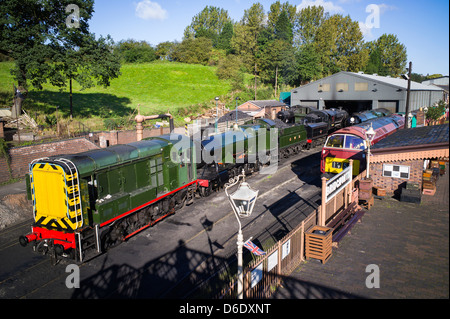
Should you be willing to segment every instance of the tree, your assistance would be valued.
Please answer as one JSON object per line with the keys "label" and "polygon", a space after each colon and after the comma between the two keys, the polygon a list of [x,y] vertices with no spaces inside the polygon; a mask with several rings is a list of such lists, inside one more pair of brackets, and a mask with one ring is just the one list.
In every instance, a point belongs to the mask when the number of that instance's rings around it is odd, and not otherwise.
{"label": "tree", "polygon": [[339,14],[335,14],[324,21],[317,30],[314,41],[315,49],[320,55],[320,61],[324,70],[324,75],[328,75],[336,73],[340,71],[347,71],[356,72],[364,69],[367,63],[368,57],[368,51],[363,47],[364,42],[362,33],[357,22],[351,20],[350,16],[345,17]]}
{"label": "tree", "polygon": [[428,75],[427,73],[426,79],[433,79],[443,77],[443,75],[441,74],[434,74]]}
{"label": "tree", "polygon": [[82,90],[98,85],[108,88],[111,79],[116,78],[120,75],[120,57],[112,52],[114,45],[112,40],[108,35],[106,38],[100,37],[97,41],[92,33],[83,36],[74,43],[67,41],[58,55],[54,55],[53,63],[55,72],[49,78],[49,82],[53,85],[59,87],[62,91],[67,85],[69,81],[70,115],[71,119],[73,115],[72,92],[72,80],[75,80],[80,85]]}
{"label": "tree", "polygon": [[230,21],[226,23],[225,24],[219,36],[217,42],[217,48],[223,50],[227,53],[231,53],[232,49],[231,45],[231,41],[234,33],[233,23]]}
{"label": "tree", "polygon": [[212,42],[209,38],[201,37],[199,38],[189,38],[185,39],[178,45],[174,49],[172,56],[175,61],[186,63],[198,64],[207,65],[210,57],[210,53],[213,49]]}
{"label": "tree", "polygon": [[48,0],[44,1],[24,0],[3,0],[0,6],[0,53],[10,57],[14,59],[14,67],[11,72],[20,87],[27,89],[29,84],[38,89],[42,89],[44,83],[49,82],[62,90],[72,78],[79,81],[84,88],[94,84],[92,77],[100,84],[109,86],[109,80],[120,75],[120,64],[112,49],[112,40],[108,37],[97,40],[89,31],[88,23],[93,13],[93,0]]}
{"label": "tree", "polygon": [[382,63],[380,50],[378,48],[374,48],[370,53],[367,65],[366,66],[364,72],[371,74],[377,74],[383,76],[389,75],[388,74],[387,70],[383,67]]}
{"label": "tree", "polygon": [[281,4],[279,0],[270,5],[270,10],[267,15],[267,19],[268,21],[267,23],[268,27],[274,29],[281,12],[285,12],[289,21],[291,25],[294,25],[295,21],[297,17],[297,9],[295,5],[292,5],[287,2]]}
{"label": "tree", "polygon": [[242,71],[242,63],[241,59],[237,56],[232,54],[228,54],[225,58],[220,60],[217,69],[216,73],[219,79],[223,79],[230,80],[232,85],[232,89],[234,90],[238,89],[242,89],[243,85],[244,78],[244,74]]}
{"label": "tree", "polygon": [[221,8],[212,6],[206,6],[201,12],[194,16],[190,25],[185,29],[184,34],[184,39],[206,37],[212,40],[215,46],[217,38],[226,24],[226,23],[231,21],[227,11]]}
{"label": "tree", "polygon": [[278,18],[274,28],[275,38],[280,40],[285,41],[290,44],[292,44],[293,35],[292,32],[292,25],[289,20],[287,13],[283,10],[280,14]]}
{"label": "tree", "polygon": [[286,84],[291,84],[298,76],[296,70],[295,53],[292,44],[292,25],[289,20],[287,12],[283,10],[279,15],[273,28],[269,25],[261,31],[258,40],[258,53],[257,55],[260,67],[260,77],[265,82],[272,83],[277,91],[279,83]]}
{"label": "tree", "polygon": [[253,34],[256,35],[264,28],[264,22],[266,18],[264,11],[263,5],[259,3],[254,3],[248,10],[244,10],[244,14],[241,23],[248,26]]}
{"label": "tree", "polygon": [[323,70],[320,60],[319,56],[315,50],[313,43],[309,43],[301,46],[297,54],[297,65],[300,84],[304,84],[321,78]]}
{"label": "tree", "polygon": [[309,44],[314,42],[319,28],[320,28],[324,21],[325,21],[329,18],[329,14],[325,12],[323,6],[309,6],[304,8],[297,13],[295,21],[293,25],[294,41],[295,45],[298,47],[304,44]]}
{"label": "tree", "polygon": [[254,73],[255,81],[255,100],[256,98],[257,66],[258,40],[260,33],[264,28],[265,15],[263,7],[260,3],[254,3],[249,9],[244,11],[244,15],[240,23],[236,24],[234,31],[234,35],[231,42],[231,45],[235,53],[241,57],[245,71]]}
{"label": "tree", "polygon": [[122,40],[117,44],[116,49],[119,55],[120,55],[124,62],[129,63],[137,63],[152,62],[157,58],[155,50],[152,46],[145,41],[138,41],[131,39],[126,40]]}
{"label": "tree", "polygon": [[157,45],[156,48],[156,52],[155,52],[158,59],[167,60],[171,61],[172,60],[172,56],[171,56],[173,51],[176,46],[177,45],[173,42],[167,41],[166,42],[162,42]]}
{"label": "tree", "polygon": [[241,60],[242,60],[244,69],[248,72],[252,72],[255,62],[255,56],[257,48],[257,38],[253,32],[250,26],[241,23],[237,23],[234,28],[234,33],[230,43],[232,48],[236,55],[240,56]]}
{"label": "tree", "polygon": [[398,76],[406,71],[407,58],[406,47],[400,43],[396,35],[390,34],[384,34],[376,40],[374,46],[374,50],[378,49],[380,53],[381,59],[381,65],[386,74],[394,77]]}
{"label": "tree", "polygon": [[434,105],[428,108],[428,110],[426,114],[426,117],[428,121],[435,121],[442,117],[443,114],[445,114],[445,110],[446,106],[445,102],[442,100],[441,100],[436,104],[438,105]]}

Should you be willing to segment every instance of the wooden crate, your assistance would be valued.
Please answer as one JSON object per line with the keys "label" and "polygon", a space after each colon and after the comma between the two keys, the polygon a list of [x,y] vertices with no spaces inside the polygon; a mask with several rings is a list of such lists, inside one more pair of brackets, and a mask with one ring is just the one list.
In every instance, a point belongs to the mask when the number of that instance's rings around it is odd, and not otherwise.
{"label": "wooden crate", "polygon": [[406,185],[406,189],[418,190],[420,187],[418,183],[412,182],[407,182]]}
{"label": "wooden crate", "polygon": [[370,179],[361,179],[359,182],[359,189],[362,190],[370,190],[372,191],[373,180],[369,178]]}
{"label": "wooden crate", "polygon": [[431,189],[435,188],[435,183],[433,182],[424,181],[422,187],[424,189]]}
{"label": "wooden crate", "polygon": [[373,194],[372,189],[368,190],[360,189],[359,192],[359,200],[364,200],[366,201],[371,199],[372,197],[373,199]]}
{"label": "wooden crate", "polygon": [[386,196],[386,189],[379,187],[375,187],[376,195],[382,197]]}
{"label": "wooden crate", "polygon": [[436,188],[430,189],[426,189],[424,188],[422,192],[422,194],[426,195],[430,195],[433,196],[435,194],[436,190]]}
{"label": "wooden crate", "polygon": [[424,172],[423,175],[423,179],[426,180],[430,180],[432,176],[432,173],[430,173]]}
{"label": "wooden crate", "polygon": [[311,258],[320,260],[323,264],[328,261],[332,254],[332,235],[333,229],[328,227],[320,226],[313,226],[309,231],[305,232],[305,254],[307,260]]}

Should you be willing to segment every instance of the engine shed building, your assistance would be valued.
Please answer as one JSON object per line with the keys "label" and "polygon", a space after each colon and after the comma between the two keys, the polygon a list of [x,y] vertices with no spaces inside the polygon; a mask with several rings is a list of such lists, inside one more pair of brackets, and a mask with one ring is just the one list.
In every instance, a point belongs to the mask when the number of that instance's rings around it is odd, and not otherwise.
{"label": "engine shed building", "polygon": [[401,129],[390,136],[377,143],[371,148],[370,167],[370,177],[373,181],[373,186],[385,189],[387,193],[394,194],[399,194],[402,188],[405,188],[407,182],[417,184],[419,189],[422,190],[424,181],[424,171],[430,168],[432,163],[442,161],[447,162],[449,157],[449,124],[443,124],[444,125],[427,126],[405,129]]}
{"label": "engine shed building", "polygon": [[[294,89],[291,92],[291,105],[311,106],[320,109],[337,108],[341,107],[345,110],[350,113],[358,112],[372,109],[383,108],[387,109],[394,113],[399,112],[405,112],[406,108],[407,87],[408,81],[404,79],[372,74],[357,73],[342,71],[335,74]],[[410,112],[417,110],[422,107],[429,107],[440,100],[444,99],[444,90],[438,86],[432,85],[427,85],[411,81],[410,94]]]}

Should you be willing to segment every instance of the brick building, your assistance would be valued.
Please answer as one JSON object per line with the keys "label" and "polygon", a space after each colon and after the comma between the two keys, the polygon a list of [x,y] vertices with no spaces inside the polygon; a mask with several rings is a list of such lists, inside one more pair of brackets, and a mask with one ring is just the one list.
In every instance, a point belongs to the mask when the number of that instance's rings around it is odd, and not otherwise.
{"label": "brick building", "polygon": [[284,110],[288,107],[285,103],[279,101],[273,100],[252,100],[244,103],[238,106],[238,110],[248,114],[255,118],[259,118],[263,117],[273,119],[275,119],[278,112]]}
{"label": "brick building", "polygon": [[400,130],[376,144],[371,149],[370,166],[370,176],[373,181],[373,186],[383,188],[390,194],[398,192],[400,188],[404,187],[407,182],[418,183],[421,189],[423,172],[427,167],[429,160],[448,160],[449,154],[449,124],[442,125],[418,127],[414,128]]}

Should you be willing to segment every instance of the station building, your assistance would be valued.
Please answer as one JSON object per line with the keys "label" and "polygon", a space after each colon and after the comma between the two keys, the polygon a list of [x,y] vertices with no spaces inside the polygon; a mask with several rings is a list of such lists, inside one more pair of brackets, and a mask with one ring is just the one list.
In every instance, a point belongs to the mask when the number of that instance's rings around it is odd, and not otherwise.
{"label": "station building", "polygon": [[424,184],[424,173],[428,168],[432,168],[431,163],[441,161],[448,162],[449,154],[449,123],[441,125],[427,126],[399,130],[376,144],[371,148],[370,167],[370,177],[373,181],[373,186],[383,188],[389,193],[399,193],[401,189],[406,187],[406,183],[416,183],[420,190],[425,189]]}
{"label": "station building", "polygon": [[[402,78],[395,78],[387,76],[381,76],[374,74],[365,74],[362,72],[355,73],[351,72],[343,71],[291,90],[291,106],[300,105],[314,107],[320,109],[338,108],[341,107],[345,110],[350,113],[379,108],[384,108],[389,110],[394,113],[399,112],[405,112],[406,108],[407,87],[408,81]],[[410,92],[410,112],[420,109],[422,107],[429,107],[440,100],[444,99],[444,90],[436,85],[427,85],[411,81]]]}

